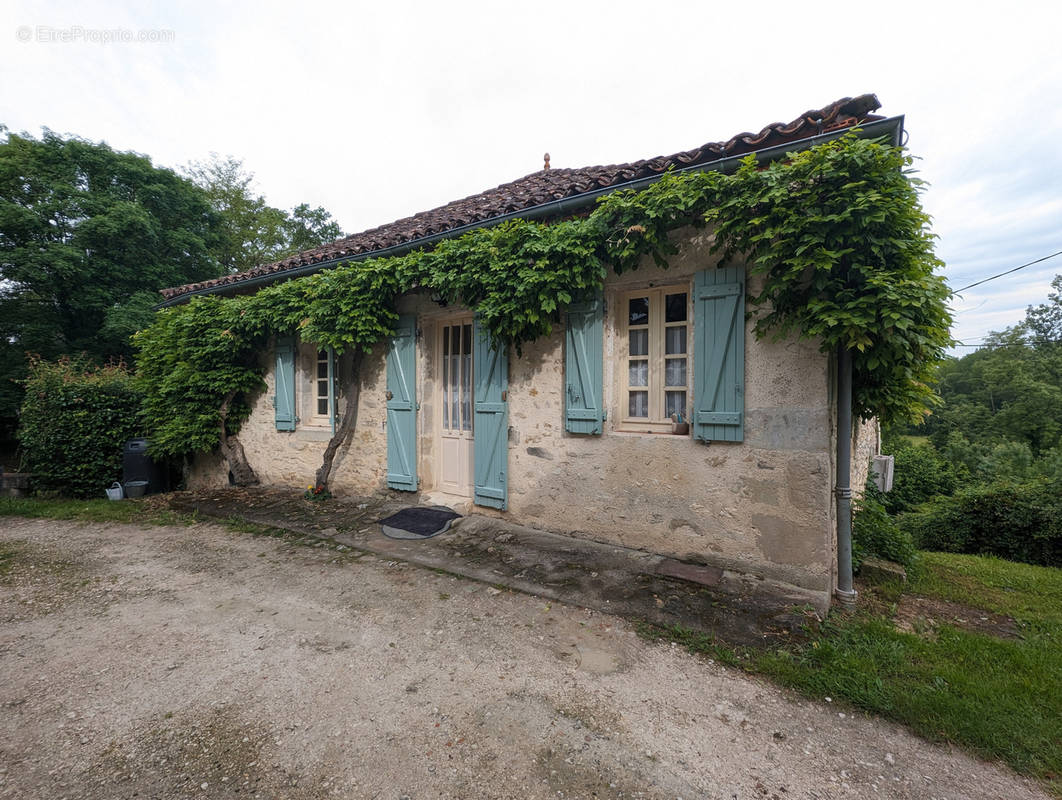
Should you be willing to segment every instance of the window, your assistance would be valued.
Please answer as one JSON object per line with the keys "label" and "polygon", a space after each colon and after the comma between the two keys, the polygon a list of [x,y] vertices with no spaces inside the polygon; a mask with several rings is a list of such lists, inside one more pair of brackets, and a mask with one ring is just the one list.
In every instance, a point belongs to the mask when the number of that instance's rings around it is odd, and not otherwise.
{"label": "window", "polygon": [[312,410],[310,425],[331,425],[333,420],[335,397],[334,374],[334,358],[331,350],[315,350],[312,371],[310,406]]}
{"label": "window", "polygon": [[626,346],[626,366],[621,372],[623,387],[620,403],[623,414],[623,428],[671,433],[673,422],[688,422],[689,376],[689,291],[684,287],[639,290],[623,296],[620,312],[624,323],[622,338]]}

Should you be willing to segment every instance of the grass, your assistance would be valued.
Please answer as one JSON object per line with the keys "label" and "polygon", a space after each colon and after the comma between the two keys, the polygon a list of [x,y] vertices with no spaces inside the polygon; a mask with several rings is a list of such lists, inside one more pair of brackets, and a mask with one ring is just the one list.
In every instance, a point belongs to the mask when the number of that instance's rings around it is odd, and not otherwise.
{"label": "grass", "polygon": [[647,635],[669,638],[710,657],[768,677],[813,699],[827,697],[899,722],[926,738],[958,744],[986,759],[1000,759],[1020,773],[1040,778],[1054,794],[1062,798],[1062,570],[967,555],[922,553],[923,567],[903,592],[958,603],[1012,617],[1023,627],[1022,639],[998,638],[945,624],[935,627],[931,636],[898,630],[892,618],[900,591],[896,585],[873,591],[863,610],[851,616],[833,615],[801,645],[779,650],[731,650],[705,636],[682,630],[651,630]]}
{"label": "grass", "polygon": [[906,435],[902,435],[901,438],[905,439],[912,444],[916,446],[924,446],[928,445],[930,441],[928,436]]}
{"label": "grass", "polygon": [[0,516],[14,516],[105,523],[133,523],[163,525],[186,524],[196,521],[194,516],[173,511],[147,499],[143,500],[126,500],[115,502],[104,499],[81,500],[65,499],[12,498],[0,498]]}

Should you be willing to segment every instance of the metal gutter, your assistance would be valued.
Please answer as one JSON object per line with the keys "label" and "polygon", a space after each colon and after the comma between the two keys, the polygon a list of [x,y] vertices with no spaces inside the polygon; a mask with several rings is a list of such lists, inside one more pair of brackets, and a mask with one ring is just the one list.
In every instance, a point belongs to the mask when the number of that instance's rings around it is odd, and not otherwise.
{"label": "metal gutter", "polygon": [[[589,205],[599,197],[618,191],[642,189],[660,180],[667,172],[609,186],[497,216],[377,250],[346,256],[342,256],[232,283],[227,283],[188,292],[165,301],[154,308],[159,309],[180,304],[195,296],[241,291],[280,281],[312,274],[341,264],[400,255],[479,228],[492,226],[512,219],[539,219],[546,217],[564,215]],[[777,160],[792,152],[806,149],[817,144],[838,138],[855,129],[860,138],[876,138],[891,134],[891,144],[899,145],[902,137],[904,116],[900,115],[855,126],[819,134],[792,142],[738,155],[729,156],[712,161],[671,170],[675,174],[703,171],[716,171],[725,172],[734,170],[741,160],[754,152],[761,162]]]}

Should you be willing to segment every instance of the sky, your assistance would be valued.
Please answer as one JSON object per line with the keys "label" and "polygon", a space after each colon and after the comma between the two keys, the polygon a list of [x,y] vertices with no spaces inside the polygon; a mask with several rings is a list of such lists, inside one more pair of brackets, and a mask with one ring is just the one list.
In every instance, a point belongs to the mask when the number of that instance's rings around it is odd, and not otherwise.
{"label": "sky", "polygon": [[[534,3],[451,2],[159,2],[7,0],[0,11],[0,121],[12,131],[40,135],[42,127],[146,154],[158,165],[177,168],[215,153],[241,158],[271,205],[288,208],[303,202],[328,209],[347,233],[358,232],[504,183],[540,169],[546,151],[554,168],[623,162],[682,151],[794,117],[843,97],[875,92],[886,116],[904,115],[909,149],[914,156],[948,283],[954,289],[1062,250],[1062,5],[1043,0],[1007,2],[757,3],[540,0]],[[1045,302],[1052,277],[1062,272],[1062,255],[957,295],[953,336],[969,346],[1023,318],[1027,305]]]}

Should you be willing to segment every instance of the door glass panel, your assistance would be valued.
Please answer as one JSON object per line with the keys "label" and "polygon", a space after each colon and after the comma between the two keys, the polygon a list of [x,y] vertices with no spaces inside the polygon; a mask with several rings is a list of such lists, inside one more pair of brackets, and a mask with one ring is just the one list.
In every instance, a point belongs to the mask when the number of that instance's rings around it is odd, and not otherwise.
{"label": "door glass panel", "polygon": [[472,430],[471,387],[472,359],[471,347],[472,335],[472,327],[469,323],[462,327],[462,380],[461,385],[462,429],[466,431]]}
{"label": "door glass panel", "polygon": [[442,429],[448,433],[473,430],[472,399],[472,324],[460,324],[442,327]]}
{"label": "door glass panel", "polygon": [[687,320],[687,293],[666,294],[665,307],[665,322],[682,322]]}
{"label": "door glass panel", "polygon": [[665,354],[685,354],[687,351],[687,330],[686,326],[674,326],[665,329]]}
{"label": "door glass panel", "polygon": [[646,296],[642,298],[631,298],[629,301],[629,325],[644,325],[649,323],[649,300]]}
{"label": "door glass panel", "polygon": [[635,417],[648,418],[648,392],[644,391],[631,391],[629,394],[629,417]]}
{"label": "door glass panel", "polygon": [[443,430],[450,430],[450,412],[448,400],[449,352],[449,336],[446,328],[444,326],[442,338],[442,369],[441,384],[443,397],[442,400],[442,412],[443,416],[442,425]]}
{"label": "door glass panel", "polygon": [[460,326],[450,326],[451,346],[450,400],[451,410],[451,429],[458,429],[460,422],[460,400],[459,396],[460,374]]}
{"label": "door glass panel", "polygon": [[665,364],[665,386],[687,386],[687,381],[686,371],[687,369],[687,362],[686,358],[667,358]]}

